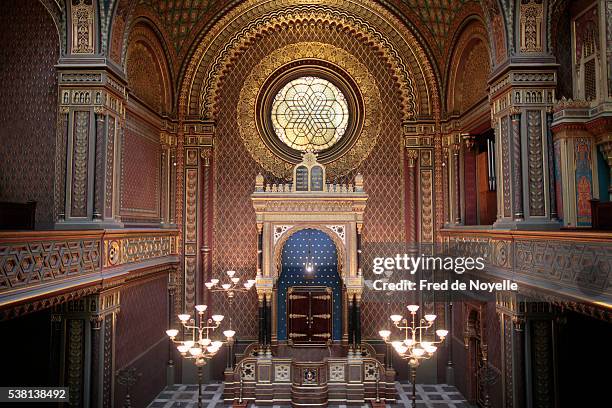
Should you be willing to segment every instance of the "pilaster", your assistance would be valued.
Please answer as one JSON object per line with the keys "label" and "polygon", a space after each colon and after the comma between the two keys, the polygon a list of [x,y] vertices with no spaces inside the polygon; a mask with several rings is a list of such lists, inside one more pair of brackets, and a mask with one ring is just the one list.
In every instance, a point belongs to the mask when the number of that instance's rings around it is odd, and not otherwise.
{"label": "pilaster", "polygon": [[175,213],[176,176],[176,160],[177,138],[177,123],[165,119],[162,123],[162,128],[160,133],[161,155],[161,227],[176,228]]}
{"label": "pilaster", "polygon": [[57,169],[56,176],[56,228],[114,228],[122,226],[119,214],[121,146],[125,120],[125,102],[127,95],[124,81],[105,67],[94,68],[60,64],[58,68],[59,72],[59,126],[56,156]]}
{"label": "pilaster", "polygon": [[212,187],[211,171],[214,124],[199,121],[184,123],[183,127],[184,137],[184,167],[183,171],[184,195],[184,206],[183,210],[184,218],[183,232],[184,254],[184,290],[185,310],[192,310],[199,299],[203,299],[202,291],[204,279],[203,273],[210,274],[209,268],[212,264],[211,260],[210,233],[203,230],[204,219],[208,230],[210,222],[210,199],[209,195]]}
{"label": "pilaster", "polygon": [[[555,154],[555,171],[558,175],[556,182],[557,186],[556,190],[559,216],[565,226],[576,227],[591,227],[591,213],[590,200],[609,197],[600,197],[599,174],[597,156],[600,150],[609,165],[612,161],[608,159],[609,153],[607,153],[612,133],[612,116],[606,110],[598,111],[591,108],[591,103],[584,101],[563,100],[558,102],[554,108],[551,127]],[[611,188],[604,186],[607,191]]]}
{"label": "pilaster", "polygon": [[115,335],[116,317],[120,307],[120,293],[118,289],[109,289],[99,293],[66,303],[55,307],[52,320],[55,325],[60,325],[62,329],[53,332],[62,337],[58,342],[63,345],[60,352],[61,369],[60,384],[69,388],[69,401],[68,406],[81,408],[112,407],[114,402],[114,377]]}
{"label": "pilaster", "polygon": [[501,375],[502,381],[502,403],[504,408],[517,408],[525,406],[524,389],[524,362],[525,358],[524,339],[524,305],[518,295],[514,293],[504,292],[498,292],[496,302],[496,311],[500,325],[500,335],[502,371]]}
{"label": "pilaster", "polygon": [[[555,99],[556,75],[556,66],[542,61],[534,56],[532,61],[525,60],[521,65],[509,65],[505,71],[495,74],[491,81],[490,94],[492,109],[492,122],[495,132],[497,167],[496,171],[498,202],[498,217],[493,227],[504,229],[558,229],[560,225],[556,217],[556,203],[550,202],[556,198],[550,194],[550,187],[553,182],[553,174],[549,170],[552,147],[550,146],[548,113]],[[527,62],[539,63],[534,65],[524,66]]]}
{"label": "pilaster", "polygon": [[[409,241],[413,234],[417,237],[414,241],[426,243],[434,243],[436,233],[436,208],[434,208],[434,188],[435,181],[441,182],[441,171],[438,175],[434,170],[434,163],[436,127],[433,123],[407,123],[403,124],[404,145],[406,149],[407,171],[406,183],[413,183],[406,185],[406,200],[413,198],[417,201],[406,202],[406,221]],[[441,143],[437,148],[441,151]]]}

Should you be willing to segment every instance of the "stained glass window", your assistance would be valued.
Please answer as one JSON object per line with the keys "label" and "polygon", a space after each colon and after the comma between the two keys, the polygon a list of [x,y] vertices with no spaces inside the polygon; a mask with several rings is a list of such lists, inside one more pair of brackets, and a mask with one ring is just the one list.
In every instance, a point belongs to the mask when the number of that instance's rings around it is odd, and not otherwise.
{"label": "stained glass window", "polygon": [[347,102],[341,90],[329,81],[318,77],[300,77],[289,82],[279,91],[272,102],[271,117],[273,128],[278,138],[289,147],[301,151],[311,151],[316,152],[329,148],[341,139],[345,132],[349,121],[349,111]]}

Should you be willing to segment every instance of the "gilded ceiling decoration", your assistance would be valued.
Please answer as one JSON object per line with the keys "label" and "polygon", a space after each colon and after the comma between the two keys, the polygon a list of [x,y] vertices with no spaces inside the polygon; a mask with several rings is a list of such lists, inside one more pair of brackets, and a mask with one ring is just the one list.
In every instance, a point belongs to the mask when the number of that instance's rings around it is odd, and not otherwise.
{"label": "gilded ceiling decoration", "polygon": [[157,113],[169,112],[171,108],[172,94],[172,83],[166,57],[159,40],[149,26],[142,24],[138,24],[132,30],[130,34],[127,56],[126,71],[130,90]]}
{"label": "gilded ceiling decoration", "polygon": [[380,92],[372,75],[359,59],[343,49],[327,44],[315,42],[291,44],[276,50],[252,69],[241,90],[237,110],[237,119],[240,135],[247,149],[253,158],[264,168],[279,177],[290,180],[294,164],[284,160],[267,147],[260,134],[256,123],[258,99],[261,91],[267,80],[276,70],[291,62],[308,59],[317,59],[337,66],[348,73],[355,82],[357,87],[363,98],[363,124],[362,129],[351,149],[335,160],[327,164],[327,173],[335,175],[342,175],[357,167],[369,154],[376,143],[380,128],[380,119],[381,105]]}
{"label": "gilded ceiling decoration", "polygon": [[219,11],[231,1],[225,0],[138,0],[140,6],[146,6],[156,14],[163,25],[172,43],[172,45],[177,53],[181,50],[192,34],[193,28],[200,22],[211,20],[215,15]]}
{"label": "gilded ceiling decoration", "polygon": [[491,69],[492,58],[490,54],[488,38],[486,29],[480,21],[472,21],[462,32],[454,48],[449,68],[447,104],[448,113],[460,113],[464,112],[487,95],[487,84]]}
{"label": "gilded ceiling decoration", "polygon": [[479,5],[479,0],[396,0],[400,1],[419,18],[422,27],[430,31],[439,50],[443,52],[453,34],[453,28],[457,19],[461,14],[466,5]]}
{"label": "gilded ceiling decoration", "polygon": [[247,0],[228,12],[223,18],[198,40],[198,45],[188,63],[184,65],[179,100],[179,112],[188,116],[214,120],[220,81],[237,57],[258,38],[267,33],[302,24],[319,24],[330,25],[350,32],[375,49],[390,66],[391,73],[398,82],[404,120],[438,117],[440,110],[437,72],[424,47],[404,24],[382,6],[361,0],[322,0],[315,7],[297,0],[289,1],[265,1]]}
{"label": "gilded ceiling decoration", "polygon": [[160,74],[156,68],[157,63],[149,50],[142,44],[142,43],[138,43],[129,48],[127,59],[127,74],[130,87],[136,95],[157,112],[161,112],[162,108],[162,82]]}

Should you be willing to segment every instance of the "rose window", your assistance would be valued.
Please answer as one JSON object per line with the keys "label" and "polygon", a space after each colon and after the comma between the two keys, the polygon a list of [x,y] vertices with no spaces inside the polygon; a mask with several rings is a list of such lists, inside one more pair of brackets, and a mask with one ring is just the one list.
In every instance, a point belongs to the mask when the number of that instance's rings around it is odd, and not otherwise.
{"label": "rose window", "polygon": [[329,81],[319,77],[303,76],[289,82],[277,93],[272,102],[271,115],[272,126],[277,137],[287,146],[298,151],[307,151],[318,152],[330,148],[340,140],[346,132],[349,121],[349,108],[346,98],[339,88]]}

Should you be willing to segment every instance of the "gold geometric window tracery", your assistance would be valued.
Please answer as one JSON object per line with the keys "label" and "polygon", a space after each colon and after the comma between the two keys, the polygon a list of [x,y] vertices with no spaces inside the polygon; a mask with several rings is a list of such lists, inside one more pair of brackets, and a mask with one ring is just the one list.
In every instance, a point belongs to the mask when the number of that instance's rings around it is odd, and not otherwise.
{"label": "gold geometric window tracery", "polygon": [[349,108],[346,98],[340,89],[331,82],[322,78],[310,76],[303,76],[290,81],[277,93],[272,102],[271,111],[272,126],[277,137],[287,146],[298,151],[307,151],[318,152],[330,148],[342,138],[346,131],[349,121]]}

